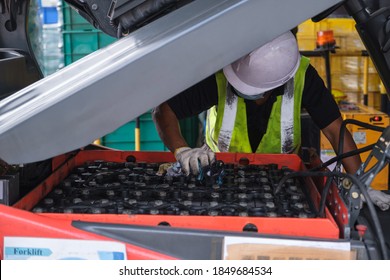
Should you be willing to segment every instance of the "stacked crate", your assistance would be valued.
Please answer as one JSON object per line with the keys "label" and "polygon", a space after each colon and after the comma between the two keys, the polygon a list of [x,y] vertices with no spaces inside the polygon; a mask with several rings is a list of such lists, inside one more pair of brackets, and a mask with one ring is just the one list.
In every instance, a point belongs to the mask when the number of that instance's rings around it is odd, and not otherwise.
{"label": "stacked crate", "polygon": [[93,27],[88,21],[81,16],[65,2],[63,2],[63,31],[62,31],[64,43],[64,59],[65,65],[68,65],[87,55],[116,41],[116,38],[114,38]]}

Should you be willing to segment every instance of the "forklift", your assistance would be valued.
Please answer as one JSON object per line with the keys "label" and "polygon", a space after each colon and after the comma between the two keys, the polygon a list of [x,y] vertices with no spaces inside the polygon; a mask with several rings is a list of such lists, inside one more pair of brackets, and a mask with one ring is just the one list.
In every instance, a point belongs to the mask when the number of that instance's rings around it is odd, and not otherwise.
{"label": "forklift", "polygon": [[[324,223],[336,225],[337,230],[330,229],[328,236],[310,232],[323,217],[305,220],[304,232],[278,234],[280,227],[274,232],[262,231],[263,225],[277,223],[277,219],[256,220],[231,218],[240,230],[227,227],[224,221],[197,216],[177,219],[148,217],[135,215],[115,215],[107,220],[98,217],[32,213],[32,196],[49,192],[60,179],[59,174],[85,160],[98,160],[104,157],[117,161],[126,161],[130,156],[143,160],[149,160],[151,155],[134,152],[118,152],[90,143],[198,82],[251,51],[310,18],[315,22],[320,21],[342,6],[356,22],[356,28],[390,96],[390,0],[328,0],[318,1],[304,0],[284,1],[262,0],[72,0],[65,1],[96,28],[113,37],[118,38],[116,42],[44,78],[31,48],[27,30],[29,0],[0,0],[0,173],[1,190],[7,192],[7,200],[1,192],[0,218],[0,248],[5,250],[5,239],[13,236],[50,237],[72,239],[114,240],[126,243],[127,259],[145,258],[150,259],[222,259],[225,241],[232,237],[325,242],[347,243],[353,259],[389,259],[390,213],[377,211],[367,193],[367,189],[377,174],[388,165],[390,157],[390,127],[378,128],[360,122],[346,121],[345,125],[352,123],[381,132],[378,142],[355,152],[372,151],[356,174],[324,171],[330,162],[322,163],[313,159],[309,170],[300,170],[302,176],[312,176],[320,194],[317,206],[328,210]],[[261,155],[226,154],[219,157],[227,161],[238,161],[244,157],[253,162],[262,162]],[[340,163],[342,158],[350,156],[339,151],[338,156],[331,161]],[[153,154],[167,161],[174,161],[171,155]],[[291,228],[300,227],[300,222],[291,220]],[[280,155],[280,162],[295,161]],[[366,168],[372,160],[377,161],[373,168]],[[7,257],[5,253],[0,253],[1,260]],[[30,228],[27,232],[21,232],[21,228]],[[163,222],[170,226],[162,227]]]}

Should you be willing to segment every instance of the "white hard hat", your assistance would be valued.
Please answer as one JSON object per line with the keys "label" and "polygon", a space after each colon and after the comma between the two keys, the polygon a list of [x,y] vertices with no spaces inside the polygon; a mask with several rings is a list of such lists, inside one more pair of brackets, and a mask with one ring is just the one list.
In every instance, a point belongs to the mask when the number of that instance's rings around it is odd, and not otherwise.
{"label": "white hard hat", "polygon": [[262,97],[264,93],[280,86],[284,84],[295,75],[300,63],[300,55],[296,39],[290,31],[283,34],[270,42],[255,50],[222,69],[228,81],[241,96],[248,99],[257,99]]}

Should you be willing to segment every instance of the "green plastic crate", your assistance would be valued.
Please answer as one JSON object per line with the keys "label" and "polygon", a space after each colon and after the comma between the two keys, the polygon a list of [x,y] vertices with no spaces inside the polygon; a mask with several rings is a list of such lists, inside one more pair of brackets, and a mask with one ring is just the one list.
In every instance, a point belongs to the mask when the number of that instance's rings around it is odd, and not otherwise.
{"label": "green plastic crate", "polygon": [[66,66],[77,60],[91,53],[116,41],[116,38],[111,37],[107,35],[101,31],[97,30],[74,30],[70,31],[63,31],[64,51],[64,62]]}
{"label": "green plastic crate", "polygon": [[63,0],[62,4],[63,20],[63,31],[62,31],[64,46],[64,64],[68,65],[93,52],[112,43],[118,39],[113,37],[112,37],[97,29],[85,19],[81,16]]}
{"label": "green plastic crate", "polygon": [[197,116],[185,119],[179,121],[182,135],[190,147],[196,147],[198,143],[197,144],[199,133],[199,123],[200,123]]}
{"label": "green plastic crate", "polygon": [[[162,142],[155,127],[154,123],[152,119],[151,111],[140,116],[140,149],[143,151],[168,151],[168,149]],[[123,150],[135,150],[135,128],[136,124],[135,120],[134,120],[122,126],[108,135],[104,136],[101,140],[102,145],[116,149]]]}
{"label": "green plastic crate", "polygon": [[[143,151],[170,151],[163,143],[160,138],[156,129],[150,112],[140,115],[140,150]],[[135,128],[136,122],[132,121],[122,126],[113,132],[103,137],[101,140],[102,145],[119,150],[135,150]],[[183,136],[191,147],[195,147],[198,135],[198,123],[197,116],[193,118],[190,118],[180,121],[181,130]]]}

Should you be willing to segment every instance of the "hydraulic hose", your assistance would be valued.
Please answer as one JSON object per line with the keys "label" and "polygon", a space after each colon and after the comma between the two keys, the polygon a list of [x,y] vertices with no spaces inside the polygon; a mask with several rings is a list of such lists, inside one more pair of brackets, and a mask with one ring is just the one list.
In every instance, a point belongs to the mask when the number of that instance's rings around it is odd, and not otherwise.
{"label": "hydraulic hose", "polygon": [[159,12],[170,5],[178,0],[148,0],[137,6],[120,17],[120,24],[123,30],[129,30],[133,28],[133,27],[147,19],[154,14]]}

